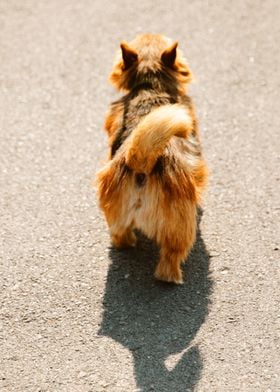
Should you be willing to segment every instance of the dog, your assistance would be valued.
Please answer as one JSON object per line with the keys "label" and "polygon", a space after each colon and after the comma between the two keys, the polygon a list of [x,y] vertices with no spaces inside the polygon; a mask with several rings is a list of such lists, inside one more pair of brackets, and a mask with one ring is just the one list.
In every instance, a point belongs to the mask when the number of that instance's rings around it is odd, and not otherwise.
{"label": "dog", "polygon": [[113,246],[118,248],[135,246],[137,241],[134,229],[139,229],[149,238],[155,240],[160,247],[160,258],[155,271],[155,277],[159,280],[178,284],[183,283],[181,265],[186,259],[195,241],[197,225],[196,215],[207,178],[207,167],[202,155],[197,122],[192,101],[186,94],[187,85],[192,79],[192,74],[186,61],[178,47],[178,43],[160,35],[142,34],[129,43],[122,42],[112,71],[109,77],[110,82],[125,95],[111,105],[105,119],[105,128],[109,138],[110,154],[108,162],[98,173],[97,181],[99,204],[105,215],[110,231]]}

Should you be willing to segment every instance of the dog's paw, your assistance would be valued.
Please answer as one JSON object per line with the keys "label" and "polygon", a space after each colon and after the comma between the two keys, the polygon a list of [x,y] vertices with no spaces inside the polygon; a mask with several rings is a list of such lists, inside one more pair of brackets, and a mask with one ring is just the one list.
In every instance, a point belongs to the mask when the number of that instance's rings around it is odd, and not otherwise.
{"label": "dog's paw", "polygon": [[117,248],[124,248],[131,247],[135,247],[137,243],[137,238],[134,232],[132,231],[128,231],[130,232],[127,232],[123,235],[122,236],[118,235],[113,235],[111,241],[112,239],[112,245]]}
{"label": "dog's paw", "polygon": [[171,266],[166,263],[165,264],[161,263],[159,263],[157,267],[154,275],[157,280],[178,284],[183,284],[183,280],[182,273],[180,269],[181,268],[175,269],[171,267]]}

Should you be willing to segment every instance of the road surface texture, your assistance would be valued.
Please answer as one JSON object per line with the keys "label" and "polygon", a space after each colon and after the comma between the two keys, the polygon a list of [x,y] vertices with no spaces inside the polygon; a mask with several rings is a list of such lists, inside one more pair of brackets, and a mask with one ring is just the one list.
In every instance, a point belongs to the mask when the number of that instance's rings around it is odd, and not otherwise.
{"label": "road surface texture", "polygon": [[[279,273],[280,153],[279,78],[280,4],[277,0],[246,0],[209,2],[205,0],[143,1],[51,0],[0,0],[0,97],[1,112],[0,193],[1,275],[0,392],[26,391],[31,392],[147,391],[166,392],[201,391],[209,392],[252,391],[279,391]],[[116,50],[122,39],[130,40],[139,32],[163,33],[179,41],[196,78],[189,90],[197,106],[204,150],[211,174],[208,190],[205,196],[197,242],[184,270],[185,284],[180,287],[155,282],[152,275],[158,250],[151,242],[140,236],[137,250],[121,252],[111,248],[108,232],[91,184],[95,173],[107,155],[107,139],[102,127],[105,112],[110,101],[118,96],[106,82]]]}

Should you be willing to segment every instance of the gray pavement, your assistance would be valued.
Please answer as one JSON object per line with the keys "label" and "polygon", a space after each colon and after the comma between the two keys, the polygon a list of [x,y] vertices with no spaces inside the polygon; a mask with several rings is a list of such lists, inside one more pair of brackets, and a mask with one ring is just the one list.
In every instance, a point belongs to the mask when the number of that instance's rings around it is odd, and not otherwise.
{"label": "gray pavement", "polygon": [[[177,392],[186,391],[279,391],[279,245],[280,123],[279,117],[280,63],[280,4],[278,0],[194,1],[131,1],[0,0],[0,240],[1,275],[0,342],[0,392],[137,391]],[[196,77],[190,92],[197,106],[205,155],[212,174],[204,202],[197,242],[185,268],[185,284],[180,288],[155,282],[152,276],[157,250],[153,244],[141,237],[138,250],[121,252],[111,249],[107,228],[98,209],[91,183],[106,154],[107,139],[101,128],[108,103],[117,96],[106,81],[119,40],[133,38],[138,32],[156,32],[178,39]]]}

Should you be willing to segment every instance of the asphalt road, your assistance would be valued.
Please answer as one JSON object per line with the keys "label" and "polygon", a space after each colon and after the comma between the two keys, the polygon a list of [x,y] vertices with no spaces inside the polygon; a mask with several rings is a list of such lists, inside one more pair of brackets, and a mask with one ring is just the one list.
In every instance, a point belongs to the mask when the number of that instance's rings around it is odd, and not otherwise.
{"label": "asphalt road", "polygon": [[[253,391],[279,391],[279,245],[280,123],[279,117],[280,65],[280,4],[277,0],[195,1],[158,1],[28,0],[0,0],[0,237],[1,241],[0,391],[115,392],[150,391],[165,392],[202,391],[208,392]],[[99,211],[91,184],[94,174],[106,156],[107,139],[101,128],[108,103],[117,96],[106,81],[116,49],[121,39],[130,39],[140,32],[157,32],[178,39],[196,78],[190,92],[197,106],[205,155],[211,171],[209,186],[205,197],[197,242],[185,268],[185,285],[177,287],[156,283],[152,276],[157,250],[153,244],[141,237],[138,250],[121,252],[111,249],[107,228]]]}

